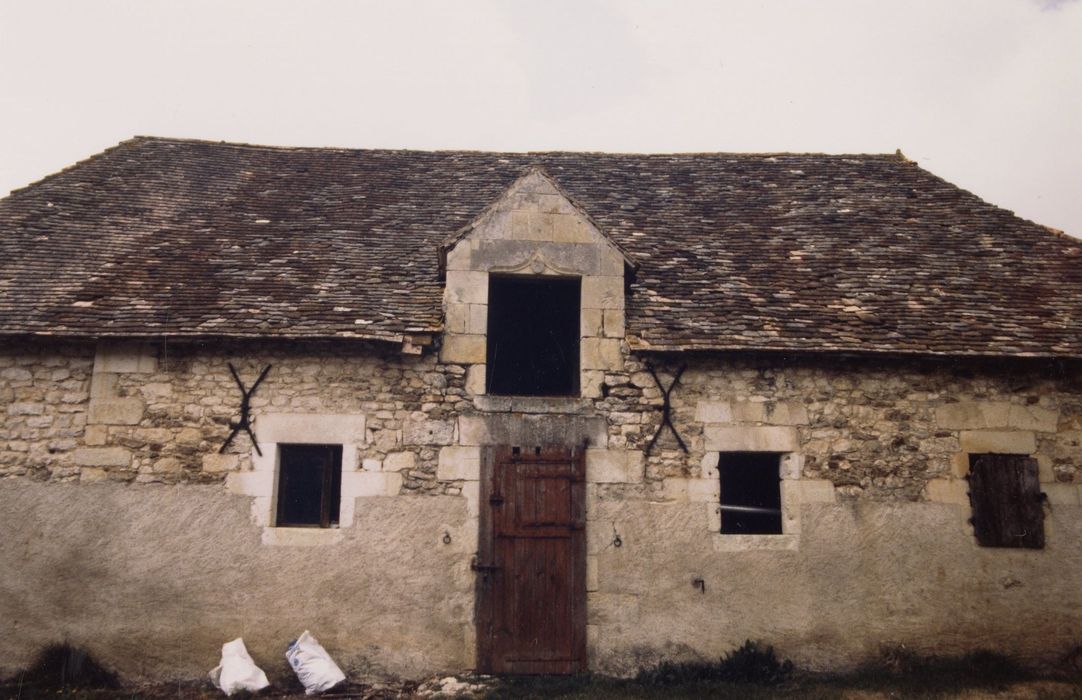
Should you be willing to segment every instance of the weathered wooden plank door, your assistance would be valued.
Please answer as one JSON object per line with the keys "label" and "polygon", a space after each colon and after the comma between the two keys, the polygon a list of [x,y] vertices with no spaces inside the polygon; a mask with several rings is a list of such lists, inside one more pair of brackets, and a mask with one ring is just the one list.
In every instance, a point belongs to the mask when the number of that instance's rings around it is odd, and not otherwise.
{"label": "weathered wooden plank door", "polygon": [[583,448],[528,448],[494,447],[484,450],[482,465],[482,504],[479,560],[475,566],[478,577],[478,667],[482,672],[520,674],[566,674],[586,671],[585,544],[585,465]]}

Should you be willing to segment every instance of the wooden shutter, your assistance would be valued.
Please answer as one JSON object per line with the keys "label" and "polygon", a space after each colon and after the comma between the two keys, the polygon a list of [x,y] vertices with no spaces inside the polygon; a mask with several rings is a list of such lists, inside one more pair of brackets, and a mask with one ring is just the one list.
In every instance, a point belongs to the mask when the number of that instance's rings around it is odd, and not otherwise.
{"label": "wooden shutter", "polygon": [[1040,490],[1037,460],[1023,455],[983,454],[971,456],[969,480],[972,521],[976,538],[981,546],[997,547],[1044,548],[1043,511],[1043,495]]}

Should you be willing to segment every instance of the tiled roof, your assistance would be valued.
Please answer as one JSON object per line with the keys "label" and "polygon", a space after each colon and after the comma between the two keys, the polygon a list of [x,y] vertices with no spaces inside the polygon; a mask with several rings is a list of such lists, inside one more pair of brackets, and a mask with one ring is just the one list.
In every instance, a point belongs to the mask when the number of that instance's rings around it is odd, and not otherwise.
{"label": "tiled roof", "polygon": [[392,340],[441,328],[439,244],[473,219],[529,167],[542,167],[639,266],[628,299],[628,333],[633,346],[650,348],[876,352],[966,355],[1052,355],[1082,357],[1082,242],[1013,216],[894,155],[504,153],[388,151],[265,147],[138,137],[0,200],[0,333],[87,336],[254,337],[356,337]]}

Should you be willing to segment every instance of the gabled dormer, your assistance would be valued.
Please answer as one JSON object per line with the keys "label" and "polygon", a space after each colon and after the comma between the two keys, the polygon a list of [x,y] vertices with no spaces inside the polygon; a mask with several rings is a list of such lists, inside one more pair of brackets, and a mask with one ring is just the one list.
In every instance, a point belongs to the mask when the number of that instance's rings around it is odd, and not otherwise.
{"label": "gabled dormer", "polygon": [[606,371],[622,371],[626,274],[633,266],[625,252],[540,168],[530,168],[473,221],[445,243],[442,251],[445,271],[443,361],[468,365],[468,390],[475,395],[505,395],[597,397]]}

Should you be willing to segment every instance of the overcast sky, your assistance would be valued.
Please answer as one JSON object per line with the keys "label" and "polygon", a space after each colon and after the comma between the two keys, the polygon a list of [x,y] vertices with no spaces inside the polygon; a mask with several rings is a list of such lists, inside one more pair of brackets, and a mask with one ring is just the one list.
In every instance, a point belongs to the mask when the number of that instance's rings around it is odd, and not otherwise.
{"label": "overcast sky", "polygon": [[515,150],[892,152],[898,148],[923,167],[1023,216],[1082,237],[1082,0],[1069,0],[661,1],[575,0],[416,2],[306,1],[0,0],[0,194],[19,187],[136,134],[275,144],[384,148]]}

